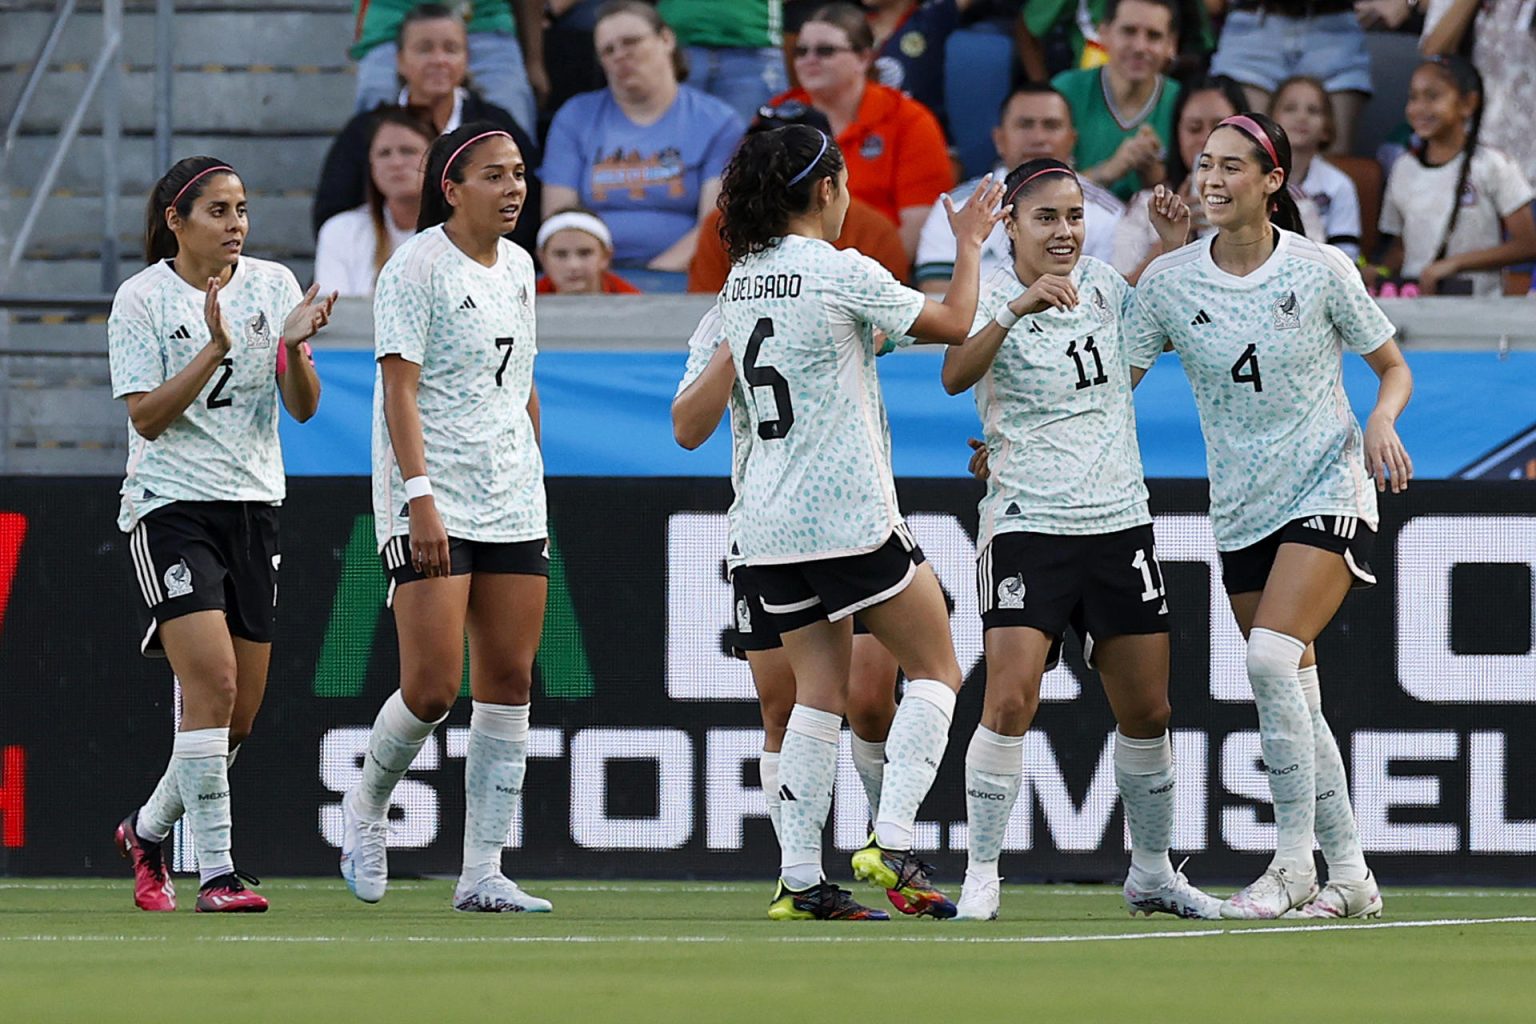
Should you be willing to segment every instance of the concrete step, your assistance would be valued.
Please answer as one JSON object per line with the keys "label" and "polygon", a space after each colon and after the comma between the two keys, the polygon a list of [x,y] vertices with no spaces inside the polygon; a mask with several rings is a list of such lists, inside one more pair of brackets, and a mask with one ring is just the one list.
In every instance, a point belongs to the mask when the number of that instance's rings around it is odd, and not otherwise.
{"label": "concrete step", "polygon": [[[172,122],[179,132],[296,135],[338,132],[352,114],[356,83],[350,72],[233,70],[220,72],[198,70],[173,73]],[[84,67],[68,65],[71,70],[48,74],[23,118],[22,129],[32,133],[49,133],[66,123],[84,90],[88,74]],[[154,127],[154,76],[150,70],[131,70],[119,76],[123,129],[130,132],[151,133]],[[24,76],[14,72],[0,76],[0,110],[12,110],[24,85]],[[84,119],[84,127],[96,132],[101,126],[101,99],[98,95]]]}
{"label": "concrete step", "polygon": [[[173,58],[176,64],[185,65],[224,60],[232,63],[274,65],[346,65],[355,25],[349,4],[322,11],[270,9],[281,5],[246,4],[244,10],[194,9],[188,4],[179,4],[172,22]],[[52,20],[51,9],[5,13],[5,32],[0,35],[0,67],[22,65],[23,74],[36,58]],[[102,25],[98,13],[77,13],[72,19],[51,60],[60,63],[91,63],[100,47]],[[129,65],[152,65],[155,61],[155,18],[152,4],[146,10],[124,14],[122,60]]]}
{"label": "concrete step", "polygon": [[[200,154],[212,155],[236,167],[249,190],[273,192],[315,187],[322,163],[333,138],[330,130],[321,134],[275,138],[248,134],[208,134],[189,131],[176,134],[172,150],[173,160]],[[117,165],[121,190],[126,194],[139,194],[139,204],[166,169],[154,164],[154,141],[151,135],[124,136],[119,142]],[[56,182],[58,188],[73,191],[94,192],[100,190],[100,168],[103,161],[100,136],[92,134],[77,138]],[[52,132],[19,136],[7,174],[13,186],[24,187],[35,181],[57,144]]]}
{"label": "concrete step", "polygon": [[[98,252],[101,235],[101,195],[55,195],[48,197],[26,258],[46,258],[51,252]],[[253,193],[249,194],[250,244],[272,251],[313,256],[314,238],[309,227],[312,196],[308,193]],[[123,195],[118,202],[116,236],[123,251],[134,252],[143,244],[145,201],[144,193]],[[0,218],[0,237],[15,237],[31,199],[26,192],[12,192],[8,215]]]}
{"label": "concrete step", "polygon": [[[77,294],[92,295],[101,293],[101,273],[99,261],[87,259],[64,259],[60,260],[26,260],[19,264],[13,277],[7,284],[6,290],[15,293],[35,295]],[[254,246],[250,254],[259,258],[278,258],[291,269],[302,284],[307,284],[313,275],[313,259],[276,257],[269,251]],[[144,264],[141,257],[128,257],[119,262],[118,282],[125,280],[143,268]]]}

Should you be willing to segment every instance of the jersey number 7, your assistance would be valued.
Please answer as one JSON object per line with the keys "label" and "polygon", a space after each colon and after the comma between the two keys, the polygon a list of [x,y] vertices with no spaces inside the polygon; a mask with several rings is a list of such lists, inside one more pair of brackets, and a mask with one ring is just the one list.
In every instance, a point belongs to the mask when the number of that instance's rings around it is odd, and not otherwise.
{"label": "jersey number 7", "polygon": [[763,340],[774,336],[774,326],[771,318],[765,317],[759,319],[749,339],[743,362],[746,380],[751,387],[769,387],[772,392],[777,414],[775,418],[759,420],[758,435],[763,440],[779,439],[785,437],[793,426],[794,418],[787,379],[777,370],[770,366],[758,366],[757,361]]}
{"label": "jersey number 7", "polygon": [[515,339],[509,337],[495,338],[495,346],[504,350],[500,364],[495,374],[495,385],[502,388],[504,375],[513,350]]}

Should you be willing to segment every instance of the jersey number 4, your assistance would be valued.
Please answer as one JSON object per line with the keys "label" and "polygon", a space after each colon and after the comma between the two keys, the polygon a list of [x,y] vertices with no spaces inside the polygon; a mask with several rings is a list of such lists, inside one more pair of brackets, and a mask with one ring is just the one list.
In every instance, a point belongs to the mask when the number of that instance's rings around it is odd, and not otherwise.
{"label": "jersey number 4", "polygon": [[1084,341],[1082,352],[1092,356],[1095,374],[1091,379],[1088,375],[1085,360],[1078,350],[1078,341],[1074,340],[1068,345],[1067,353],[1074,361],[1078,376],[1074,390],[1082,390],[1092,386],[1106,383],[1108,378],[1096,346],[1095,338],[1088,336]]}
{"label": "jersey number 4", "polygon": [[1255,392],[1262,392],[1263,388],[1255,344],[1249,343],[1231,369],[1231,379],[1238,384],[1251,384]]}
{"label": "jersey number 4", "polygon": [[788,434],[794,422],[789,386],[786,378],[776,369],[770,366],[758,366],[757,361],[763,340],[774,336],[774,326],[771,318],[765,317],[759,319],[749,339],[743,362],[746,380],[752,388],[767,387],[771,389],[777,414],[775,418],[759,420],[757,431],[762,440],[780,439]]}

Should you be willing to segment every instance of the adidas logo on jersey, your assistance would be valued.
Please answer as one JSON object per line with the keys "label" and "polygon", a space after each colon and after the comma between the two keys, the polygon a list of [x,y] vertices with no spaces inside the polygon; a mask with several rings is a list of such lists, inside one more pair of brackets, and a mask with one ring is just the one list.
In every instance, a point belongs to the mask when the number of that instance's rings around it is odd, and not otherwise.
{"label": "adidas logo on jersey", "polygon": [[1313,516],[1304,522],[1304,527],[1314,529],[1348,539],[1353,538],[1357,530],[1358,518],[1345,516]]}
{"label": "adidas logo on jersey", "polygon": [[1190,322],[1192,326],[1208,325],[1212,322],[1212,318],[1202,308]]}
{"label": "adidas logo on jersey", "polygon": [[462,303],[456,308],[461,311],[466,310],[473,310],[478,308],[476,304],[471,296],[466,296]]}
{"label": "adidas logo on jersey", "polygon": [[787,785],[781,785],[779,795],[781,801],[796,801],[797,799]]}
{"label": "adidas logo on jersey", "polygon": [[181,325],[172,333],[171,338],[174,340],[191,340],[191,334],[186,325]]}
{"label": "adidas logo on jersey", "polygon": [[1038,322],[1030,320],[1028,332],[1036,334],[1042,334],[1044,333],[1043,329]]}
{"label": "adidas logo on jersey", "polygon": [[1017,502],[1011,502],[1005,510],[1005,515],[1014,516],[1021,515],[1022,513],[1021,509]]}

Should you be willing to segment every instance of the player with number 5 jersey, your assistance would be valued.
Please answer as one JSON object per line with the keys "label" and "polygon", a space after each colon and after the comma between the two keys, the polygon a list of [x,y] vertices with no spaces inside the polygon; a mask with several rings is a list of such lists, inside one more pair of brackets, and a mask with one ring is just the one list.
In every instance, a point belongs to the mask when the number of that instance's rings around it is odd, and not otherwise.
{"label": "player with number 5 jersey", "polygon": [[316,287],[303,294],[291,272],[282,265],[242,255],[249,224],[244,184],[232,166],[211,156],[194,156],[176,162],[156,184],[148,202],[144,269],[119,287],[107,325],[113,394],[126,402],[130,423],[128,460],[119,523],[128,540],[147,619],[141,642],[142,653],[167,657],[181,687],[182,712],[169,767],[144,806],[120,823],[115,840],[135,872],[135,902],[142,910],[174,911],[175,894],[162,844],[177,820],[187,815],[202,883],[195,908],[200,912],[261,912],[269,904],[245,885],[255,879],[235,869],[231,848],[231,809],[228,771],[262,704],[271,652],[280,557],[277,507],[285,497],[285,478],[278,432],[279,403],[301,423],[317,411],[321,388],[305,341],[327,323],[336,295],[318,300]]}
{"label": "player with number 5 jersey", "polygon": [[[1098,670],[1116,720],[1114,768],[1131,839],[1132,863],[1122,894],[1131,913],[1166,913],[1189,918],[1215,918],[1220,902],[1192,885],[1170,862],[1176,775],[1169,732],[1169,615],[1137,441],[1122,315],[1133,293],[1117,271],[1083,251],[1085,200],[1076,173],[1060,160],[1041,158],[1014,168],[1004,184],[1011,261],[987,277],[969,340],[945,353],[943,383],[951,394],[974,386],[984,431],[988,489],[980,505],[977,582],[987,669],[982,718],[967,750],[965,780],[968,829],[968,866],[957,917],[976,920],[996,918],[1000,900],[999,860],[1010,816],[1022,785],[1024,736],[1038,706],[1043,673],[1056,664],[1067,627],[1078,632],[1088,664]],[[1148,210],[1165,250],[1185,243],[1189,212],[1177,195],[1161,189]]]}
{"label": "player with number 5 jersey", "polygon": [[[1196,184],[1215,235],[1154,260],[1141,277],[1131,331],[1131,365],[1143,373],[1171,342],[1195,395],[1206,447],[1212,526],[1233,613],[1248,640],[1247,669],[1259,717],[1262,750],[1274,803],[1279,848],[1264,875],[1222,904],[1222,915],[1237,918],[1376,916],[1383,902],[1363,857],[1338,746],[1323,715],[1313,642],[1333,617],[1351,588],[1375,583],[1367,561],[1377,525],[1376,491],[1405,489],[1413,469],[1394,426],[1412,391],[1412,377],[1395,342],[1393,326],[1370,298],[1357,271],[1340,250],[1305,239],[1290,192],[1291,150],[1284,130],[1262,114],[1227,117],[1209,136],[1196,164]],[[1342,358],[1345,350],[1363,356],[1380,380],[1376,403],[1363,435],[1343,389]],[[1314,834],[1328,864],[1328,882],[1319,892],[1313,855]]]}
{"label": "player with number 5 jersey", "polygon": [[909,680],[885,744],[886,765],[871,843],[853,856],[854,875],[886,890],[903,913],[953,917],[954,905],[932,883],[912,848],[915,815],[937,772],[962,676],[954,654],[944,596],[931,567],[920,563],[896,503],[887,420],[875,371],[876,333],[956,344],[965,340],[975,310],[980,245],[996,222],[1000,188],[986,183],[952,218],[958,245],[954,283],[943,303],[931,302],[862,254],[834,249],[849,204],[847,172],[838,144],[814,127],[794,125],[746,137],[723,176],[721,235],[733,266],[718,301],[752,440],[742,472],[737,543],[780,633],[795,678],[796,694],[780,758],[781,874],[769,917],[826,919],[874,916],[823,877],[820,840],[831,803],[840,728],[848,697],[853,614],[893,653]]}
{"label": "player with number 5 jersey", "polygon": [[502,874],[502,851],[521,791],[527,756],[532,672],[544,616],[549,560],[547,519],[533,370],[535,352],[534,273],[530,256],[504,236],[517,224],[527,192],[525,159],[507,132],[480,122],[463,126],[435,140],[428,154],[417,234],[394,253],[380,275],[374,298],[377,374],[374,398],[373,488],[376,531],[399,636],[401,687],[386,700],[374,723],[361,779],[343,800],[342,874],[358,899],[377,903],[387,890],[388,812],[394,787],[459,695],[467,629],[473,704],[465,769],[464,859],[453,908],[473,912],[549,911],[550,902],[530,895]]}

